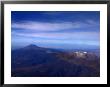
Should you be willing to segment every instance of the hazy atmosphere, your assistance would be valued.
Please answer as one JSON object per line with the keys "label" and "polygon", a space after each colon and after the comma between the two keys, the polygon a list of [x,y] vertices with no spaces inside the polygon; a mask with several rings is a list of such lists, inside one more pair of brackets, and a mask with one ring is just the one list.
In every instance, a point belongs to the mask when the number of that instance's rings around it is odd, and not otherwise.
{"label": "hazy atmosphere", "polygon": [[[42,47],[57,48],[67,49],[84,48],[99,48],[99,40],[100,32],[99,34],[100,29],[98,28],[100,28],[99,23],[100,25],[100,13],[98,12],[90,11],[84,12],[86,11],[79,12],[81,11],[69,12],[43,12],[35,11],[37,12],[31,11],[33,12],[21,11],[12,11],[12,46],[13,48],[17,48],[25,46],[31,44],[35,44]],[[71,46],[76,45],[73,47]]]}
{"label": "hazy atmosphere", "polygon": [[99,77],[100,75],[100,12],[96,11],[44,11],[12,11],[11,14],[11,38],[12,42],[11,57],[11,76],[14,77]]}

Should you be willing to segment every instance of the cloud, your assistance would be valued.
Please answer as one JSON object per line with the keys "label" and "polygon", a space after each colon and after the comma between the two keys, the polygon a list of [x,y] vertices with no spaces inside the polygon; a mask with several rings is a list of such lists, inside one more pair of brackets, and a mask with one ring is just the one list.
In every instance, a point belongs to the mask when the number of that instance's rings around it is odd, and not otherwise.
{"label": "cloud", "polygon": [[99,37],[100,36],[99,33],[93,32],[92,33],[88,32],[83,32],[67,33],[37,33],[39,34],[33,33],[14,33],[16,32],[12,33],[15,34],[19,37],[15,38],[17,37],[12,37],[12,41],[15,42],[19,43],[20,41],[21,43],[25,41],[25,43],[32,43],[41,44],[39,45],[44,44],[52,44],[49,46],[57,44],[58,45],[62,45],[60,46],[65,45],[75,45],[73,44],[80,45],[96,45],[98,46],[100,44]]}
{"label": "cloud", "polygon": [[42,31],[46,32],[45,31],[49,32],[47,31],[53,31],[66,30],[71,29],[86,28],[96,26],[98,25],[96,25],[97,23],[96,22],[92,20],[88,20],[87,22],[61,22],[57,23],[59,22],[55,23],[45,22],[29,21],[19,22],[12,23],[12,29],[18,29],[31,30],[38,31],[36,32],[41,31],[42,33]]}
{"label": "cloud", "polygon": [[[58,22],[60,23],[56,22],[52,23],[48,22],[42,22],[32,21],[28,21],[16,22],[12,23],[12,40],[14,41],[18,41],[18,42],[22,41],[42,43],[55,43],[72,44],[74,43],[79,44],[85,44],[83,43],[88,44],[86,43],[93,44],[99,44],[100,34],[98,31],[97,33],[93,26],[95,26],[96,29],[96,26],[99,26],[97,21],[89,20],[85,20],[83,23],[82,21],[76,22],[78,21],[74,22]],[[77,30],[71,32],[71,28],[72,29]],[[89,28],[89,27],[93,27],[94,28]],[[16,30],[17,28],[17,32]],[[92,29],[92,33],[91,31]],[[64,31],[65,30],[67,31]]]}
{"label": "cloud", "polygon": [[25,33],[21,32],[23,33],[14,32],[11,34],[23,37],[25,37],[30,38],[28,37],[33,38],[31,37],[36,38],[49,39],[53,40],[51,39],[58,40],[86,40],[84,39],[93,40],[98,40],[100,35],[99,34],[98,32],[75,32],[65,33],[67,32],[59,33]]}
{"label": "cloud", "polygon": [[98,21],[90,20],[86,20],[87,23],[93,26],[99,26],[100,24],[100,22]]}
{"label": "cloud", "polygon": [[49,22],[45,23],[39,22],[35,22],[27,21],[29,22],[19,23],[14,23],[12,24],[12,28],[26,29],[28,29],[40,31],[52,31],[62,29],[76,28],[80,27],[79,26],[79,24],[74,23],[70,22],[58,23],[47,23]]}

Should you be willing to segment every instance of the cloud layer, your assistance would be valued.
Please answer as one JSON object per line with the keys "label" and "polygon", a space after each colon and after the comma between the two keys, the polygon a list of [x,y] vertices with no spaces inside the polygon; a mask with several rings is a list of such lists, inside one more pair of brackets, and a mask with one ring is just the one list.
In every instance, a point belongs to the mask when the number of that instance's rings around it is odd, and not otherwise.
{"label": "cloud layer", "polygon": [[83,47],[85,43],[85,46],[90,45],[95,45],[99,46],[100,38],[100,21],[99,12],[12,12],[12,22],[11,26],[12,32],[12,44],[17,45],[25,45],[31,43],[35,43],[39,45],[47,45],[51,47],[59,47],[61,46],[65,48],[66,45],[68,49],[69,45],[70,47],[75,44],[79,46],[80,48],[81,46]]}
{"label": "cloud layer", "polygon": [[99,26],[97,22],[92,20],[88,20],[84,22],[61,22],[57,23],[43,22],[30,21],[22,22],[18,23],[20,22],[16,23],[12,23],[12,28],[15,29],[23,29],[27,30],[42,31],[56,31],[70,29],[86,28],[95,27]]}

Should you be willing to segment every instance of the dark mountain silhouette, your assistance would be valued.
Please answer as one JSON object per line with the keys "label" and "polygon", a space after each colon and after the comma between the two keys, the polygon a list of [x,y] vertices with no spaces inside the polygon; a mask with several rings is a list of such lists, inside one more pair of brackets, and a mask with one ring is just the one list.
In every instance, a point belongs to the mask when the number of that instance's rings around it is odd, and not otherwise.
{"label": "dark mountain silhouette", "polygon": [[45,48],[41,47],[31,44],[32,45],[26,46],[26,47],[14,50],[12,50],[12,67],[11,65],[12,76],[17,77],[37,77],[35,76],[40,77],[90,77],[88,76],[93,77],[100,76],[100,64],[99,59],[95,54],[91,53],[86,53],[86,55],[77,56],[81,54],[76,55],[75,52],[63,52],[59,50],[49,48]]}
{"label": "dark mountain silhouette", "polygon": [[37,49],[42,48],[37,46],[38,45],[31,44],[23,48],[28,49]]}

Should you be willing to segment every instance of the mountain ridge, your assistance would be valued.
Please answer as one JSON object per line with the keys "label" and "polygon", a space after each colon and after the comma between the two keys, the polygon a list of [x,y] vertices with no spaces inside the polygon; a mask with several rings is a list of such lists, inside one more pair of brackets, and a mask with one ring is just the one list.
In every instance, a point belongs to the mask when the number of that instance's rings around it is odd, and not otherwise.
{"label": "mountain ridge", "polygon": [[[47,76],[78,76],[98,76],[100,75],[99,70],[100,72],[99,67],[100,67],[98,62],[99,60],[98,58],[94,63],[94,60],[88,60],[80,58],[75,58],[74,53],[71,55],[68,54],[68,53],[57,50],[52,49],[48,48],[39,47],[35,45],[31,44],[27,46],[16,50],[12,51],[12,76],[42,76],[46,77]],[[42,71],[44,72],[41,72]],[[71,74],[68,74],[69,73]]]}

